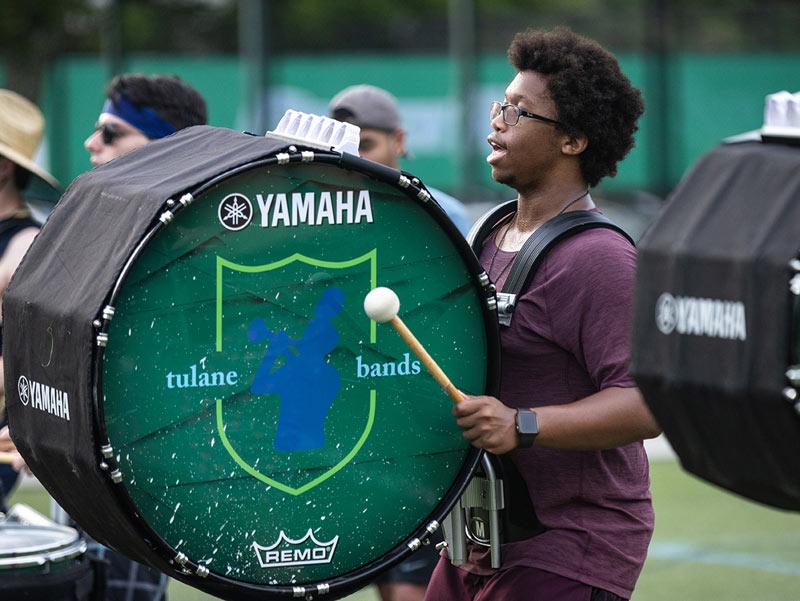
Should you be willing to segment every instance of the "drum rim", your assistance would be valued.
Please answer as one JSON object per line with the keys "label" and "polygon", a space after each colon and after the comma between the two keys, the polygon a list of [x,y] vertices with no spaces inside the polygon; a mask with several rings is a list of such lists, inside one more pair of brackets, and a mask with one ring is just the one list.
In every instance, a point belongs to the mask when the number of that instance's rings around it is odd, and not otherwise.
{"label": "drum rim", "polygon": [[53,540],[50,545],[43,543],[35,545],[29,545],[21,549],[0,551],[0,570],[41,566],[48,564],[66,561],[82,555],[87,551],[87,543],[82,540],[76,530],[67,527],[19,524],[0,523],[0,534],[4,529],[18,531],[38,531],[62,535],[62,540]]}
{"label": "drum rim", "polygon": [[[294,585],[270,585],[232,579],[209,569],[202,563],[193,561],[170,545],[140,514],[137,506],[121,479],[114,480],[115,471],[119,474],[113,451],[103,452],[111,446],[106,428],[102,395],[105,346],[97,348],[94,364],[92,390],[93,420],[97,434],[96,447],[99,462],[108,476],[111,491],[131,525],[148,544],[150,551],[164,562],[162,569],[169,570],[172,576],[191,585],[206,582],[210,585],[202,588],[227,588],[256,595],[271,594],[289,597],[303,596],[314,593],[339,596],[363,587],[379,573],[404,560],[413,552],[412,540],[425,545],[463,493],[484,452],[470,446],[455,480],[440,501],[412,533],[380,557],[351,571],[323,580]],[[298,145],[288,147],[289,152],[281,152],[237,166],[195,187],[177,203],[171,200],[165,201],[164,211],[170,213],[169,217],[156,219],[133,250],[120,273],[104,307],[114,307],[129,272],[151,239],[198,196],[221,182],[246,172],[269,166],[316,162],[336,166],[395,186],[424,208],[442,228],[458,251],[478,291],[482,290],[486,297],[480,304],[486,336],[487,356],[485,393],[495,396],[499,393],[500,369],[500,336],[496,310],[488,300],[494,297],[494,289],[478,259],[463,236],[437,203],[428,202],[432,197],[422,183],[414,176],[347,153],[313,150]],[[96,322],[102,324],[96,330],[99,336],[108,333],[111,317],[103,311]],[[435,523],[435,529],[427,529]]]}

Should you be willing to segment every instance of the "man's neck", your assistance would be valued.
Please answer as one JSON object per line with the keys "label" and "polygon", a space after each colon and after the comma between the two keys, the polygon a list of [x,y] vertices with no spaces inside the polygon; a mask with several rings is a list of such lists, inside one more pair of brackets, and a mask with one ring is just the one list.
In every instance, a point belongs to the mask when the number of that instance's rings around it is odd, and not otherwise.
{"label": "man's neck", "polygon": [[588,193],[588,188],[583,181],[574,181],[566,183],[548,186],[540,186],[535,189],[526,191],[519,191],[517,213],[514,220],[514,228],[521,232],[528,232],[532,231],[549,219],[566,210],[590,209],[595,207]]}

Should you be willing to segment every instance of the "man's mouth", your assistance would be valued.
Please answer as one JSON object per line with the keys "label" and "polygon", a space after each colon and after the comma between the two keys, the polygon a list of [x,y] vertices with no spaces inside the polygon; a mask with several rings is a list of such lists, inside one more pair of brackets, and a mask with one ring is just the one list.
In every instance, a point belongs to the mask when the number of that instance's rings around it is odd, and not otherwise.
{"label": "man's mouth", "polygon": [[496,139],[490,136],[486,139],[491,148],[491,153],[487,156],[486,161],[490,164],[494,164],[504,158],[507,153],[507,148],[501,143]]}

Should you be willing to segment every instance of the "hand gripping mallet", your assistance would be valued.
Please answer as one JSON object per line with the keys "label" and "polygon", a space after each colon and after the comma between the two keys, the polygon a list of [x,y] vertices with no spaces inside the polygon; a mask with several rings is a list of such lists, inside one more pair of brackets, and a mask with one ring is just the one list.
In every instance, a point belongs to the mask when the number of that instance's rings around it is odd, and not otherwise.
{"label": "hand gripping mallet", "polygon": [[449,396],[457,403],[464,399],[464,395],[455,387],[446,375],[413,334],[397,315],[400,305],[399,299],[395,292],[389,288],[383,287],[377,287],[369,292],[364,299],[364,310],[369,318],[379,323],[390,323],[414,353],[421,361],[436,381]]}

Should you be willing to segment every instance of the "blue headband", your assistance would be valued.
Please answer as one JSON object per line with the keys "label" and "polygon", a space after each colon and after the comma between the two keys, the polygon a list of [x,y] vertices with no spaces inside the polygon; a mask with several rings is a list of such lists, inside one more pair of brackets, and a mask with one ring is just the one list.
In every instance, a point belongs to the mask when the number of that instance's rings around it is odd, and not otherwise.
{"label": "blue headband", "polygon": [[152,108],[145,106],[138,108],[124,96],[120,93],[117,102],[107,99],[101,111],[117,116],[139,130],[150,139],[162,138],[176,132],[176,128],[162,117]]}

